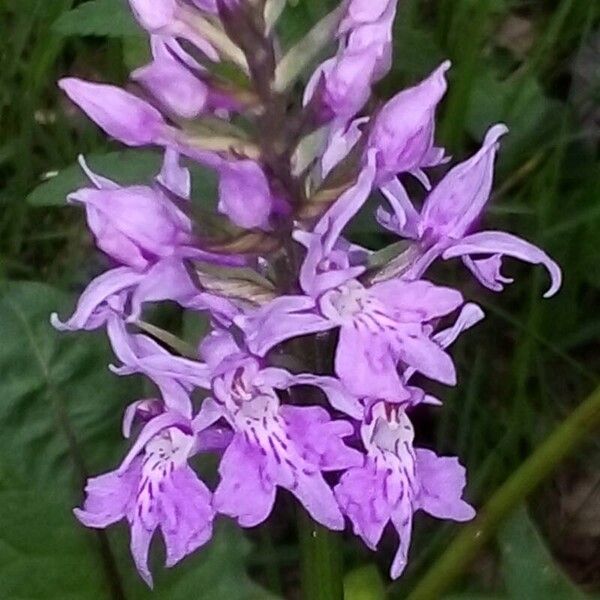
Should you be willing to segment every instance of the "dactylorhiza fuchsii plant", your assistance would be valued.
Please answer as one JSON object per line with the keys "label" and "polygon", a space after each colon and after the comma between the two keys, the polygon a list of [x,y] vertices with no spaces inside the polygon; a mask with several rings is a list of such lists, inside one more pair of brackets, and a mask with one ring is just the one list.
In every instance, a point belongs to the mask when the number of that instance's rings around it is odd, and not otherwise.
{"label": "dactylorhiza fuchsii plant", "polygon": [[[417,85],[382,103],[373,98],[372,87],[390,69],[396,0],[348,0],[317,24],[299,44],[282,56],[275,26],[285,2],[277,0],[129,0],[135,17],[151,38],[152,62],[133,72],[129,89],[68,78],[59,83],[69,98],[112,137],[130,146],[156,145],[164,150],[164,163],[153,184],[123,187],[82,164],[90,183],[68,199],[84,206],[92,236],[113,267],[89,283],[69,320],[51,319],[60,330],[106,329],[117,358],[116,375],[143,374],[155,385],[155,396],[136,400],[124,410],[123,435],[138,434],[118,468],[88,481],[85,502],[74,514],[87,527],[104,528],[124,519],[130,526],[132,556],[143,579],[153,585],[147,562],[150,543],[158,529],[164,540],[168,568],[209,542],[216,518],[231,517],[242,527],[256,527],[271,515],[278,488],[286,488],[315,521],[332,530],[343,530],[347,520],[357,535],[374,551],[388,523],[396,530],[399,542],[390,577],[399,578],[407,564],[414,513],[422,510],[442,520],[469,521],[476,513],[464,498],[466,471],[457,460],[414,445],[413,413],[422,405],[442,403],[419,386],[428,379],[455,386],[457,373],[447,348],[463,333],[483,318],[483,311],[454,288],[437,285],[427,278],[432,264],[459,257],[478,282],[496,293],[512,281],[500,271],[506,256],[547,268],[552,282],[545,296],[554,295],[561,285],[561,270],[542,250],[509,233],[476,229],[491,192],[495,156],[507,128],[500,123],[490,127],[479,150],[432,185],[427,169],[451,161],[435,142],[435,112],[446,91],[447,61]],[[210,317],[211,332],[187,354],[175,334],[143,326],[142,316],[151,304],[167,300]],[[353,243],[345,235],[350,220],[378,199],[375,220],[398,240],[378,253]],[[215,171],[219,179],[216,215],[193,202],[189,166],[195,162]],[[191,459],[208,451],[220,456],[218,484],[208,487],[194,470]],[[336,53],[318,66],[302,91],[300,81],[309,62],[334,43]],[[404,185],[412,177],[425,200],[413,203]]]}

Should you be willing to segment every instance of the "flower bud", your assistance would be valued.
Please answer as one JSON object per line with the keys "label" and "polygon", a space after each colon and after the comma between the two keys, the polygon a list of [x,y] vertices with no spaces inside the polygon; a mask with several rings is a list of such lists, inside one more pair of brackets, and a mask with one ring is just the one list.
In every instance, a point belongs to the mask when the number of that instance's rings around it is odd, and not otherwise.
{"label": "flower bud", "polygon": [[250,160],[242,160],[235,162],[226,162],[220,167],[219,200],[218,208],[221,213],[225,214],[238,226],[249,229],[254,228],[269,229],[269,219],[274,203],[267,179],[261,168],[254,162]]}
{"label": "flower bud", "polygon": [[459,238],[465,234],[479,216],[489,198],[492,186],[496,154],[499,147],[499,139],[509,131],[504,124],[497,124],[489,129],[480,150],[470,158],[451,169],[428,196],[423,206],[421,231],[429,229],[440,237],[449,236],[453,238]]}
{"label": "flower bud", "polygon": [[197,75],[202,72],[202,67],[188,54],[181,47],[174,39],[168,41],[158,36],[152,36],[152,43],[153,61],[149,64],[134,71],[131,76],[133,80],[137,81],[152,93],[167,109],[184,118],[191,119],[197,117],[204,109],[207,103],[208,91],[207,84]]}
{"label": "flower bud", "polygon": [[376,117],[369,139],[369,147],[376,149],[378,173],[380,181],[387,181],[398,173],[411,172],[441,162],[443,156],[433,145],[435,110],[446,90],[445,72],[450,68],[450,62],[446,61],[426,79],[416,86],[402,91],[389,101]]}
{"label": "flower bud", "polygon": [[89,226],[95,237],[99,248],[121,263],[137,269],[144,269],[157,258],[172,255],[179,246],[191,243],[191,224],[185,215],[160,193],[148,187],[133,186],[119,189],[100,189],[84,188],[69,196],[70,201],[83,203],[86,207]]}
{"label": "flower bud", "polygon": [[371,85],[378,56],[377,48],[374,46],[358,52],[345,52],[335,58],[325,61],[317,70],[307,85],[304,104],[314,99],[320,119],[325,121],[334,119],[349,120],[359,112],[369,99],[371,91]]}
{"label": "flower bud", "polygon": [[177,0],[129,0],[130,5],[138,22],[147,30],[151,31],[168,26],[174,20],[177,7]]}
{"label": "flower bud", "polygon": [[76,104],[98,125],[111,136],[130,146],[137,146],[155,143],[159,143],[163,138],[167,126],[160,112],[149,104],[134,95],[114,86],[89,82],[74,78],[66,78],[59,81],[59,86],[69,97]]}
{"label": "flower bud", "polygon": [[339,33],[344,33],[360,26],[373,23],[380,19],[390,7],[396,8],[397,0],[350,0],[348,4],[345,18],[342,21],[339,28]]}

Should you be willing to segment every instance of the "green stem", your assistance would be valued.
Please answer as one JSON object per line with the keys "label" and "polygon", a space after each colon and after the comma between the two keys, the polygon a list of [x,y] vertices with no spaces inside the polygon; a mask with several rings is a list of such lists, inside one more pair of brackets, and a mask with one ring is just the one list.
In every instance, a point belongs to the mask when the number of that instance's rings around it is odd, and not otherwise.
{"label": "green stem", "polygon": [[303,599],[308,600],[343,600],[343,587],[341,551],[338,534],[329,530],[312,520],[305,511],[301,510],[299,516],[299,532],[301,555],[301,566]]}
{"label": "green stem", "polygon": [[580,445],[586,440],[587,435],[600,425],[600,386],[562,423],[554,431],[506,481],[494,494],[473,522],[464,528],[420,582],[409,596],[409,600],[432,600],[443,597],[445,593],[460,577],[485,544],[492,538],[501,522],[565,459]]}

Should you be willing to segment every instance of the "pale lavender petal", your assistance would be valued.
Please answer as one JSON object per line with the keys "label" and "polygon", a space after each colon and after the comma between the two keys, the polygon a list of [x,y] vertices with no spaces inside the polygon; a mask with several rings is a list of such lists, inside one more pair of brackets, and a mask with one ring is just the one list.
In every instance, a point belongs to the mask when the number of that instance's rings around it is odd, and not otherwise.
{"label": "pale lavender petal", "polygon": [[153,588],[153,580],[152,575],[148,567],[148,558],[150,543],[158,524],[158,522],[149,528],[143,523],[141,519],[134,519],[131,524],[131,532],[130,549],[139,574],[149,587]]}
{"label": "pale lavender petal", "polygon": [[227,215],[233,223],[244,228],[252,228],[269,229],[269,217],[273,209],[274,203],[266,176],[258,164],[250,160],[241,160],[233,162],[225,162],[220,169],[219,192],[219,201],[218,208],[220,212]]}
{"label": "pale lavender petal", "polygon": [[[360,111],[369,99],[371,92],[371,83],[377,63],[379,47],[374,43],[371,48],[361,51],[343,53],[332,62],[324,66],[322,74],[323,82],[321,100],[323,113],[331,118],[350,119]],[[319,87],[315,92],[319,94]]]}
{"label": "pale lavender petal", "polygon": [[399,335],[397,351],[399,358],[405,363],[430,378],[448,385],[456,385],[456,371],[451,357],[434,342],[424,336],[403,335]]}
{"label": "pale lavender petal", "polygon": [[324,179],[339,162],[345,158],[356,144],[362,135],[361,126],[365,124],[369,121],[369,117],[364,117],[353,120],[350,124],[342,123],[335,126],[329,134],[326,148],[321,158],[321,174]]}
{"label": "pale lavender petal", "polygon": [[224,416],[224,408],[212,398],[208,397],[203,400],[199,411],[192,421],[192,430],[198,433],[201,432],[211,426]]}
{"label": "pale lavender petal", "polygon": [[[198,31],[192,22],[188,24],[189,17],[186,10],[175,0],[129,0],[133,13],[141,26],[151,33],[169,37],[182,38],[191,42],[211,60],[215,62],[219,60],[219,55],[215,49]],[[201,4],[208,5],[207,0]]]}
{"label": "pale lavender petal", "polygon": [[392,32],[396,9],[397,0],[389,0],[383,12],[377,19],[354,28],[350,31],[346,41],[346,51],[352,53],[373,52],[376,58],[374,70],[371,76],[372,82],[376,82],[383,78],[391,68],[392,62],[393,39]]}
{"label": "pale lavender petal", "polygon": [[344,529],[344,519],[332,491],[323,478],[319,471],[311,472],[304,471],[298,474],[298,481],[296,486],[289,488],[291,492],[302,504],[313,519],[332,530],[340,531]]}
{"label": "pale lavender petal", "polygon": [[136,285],[143,278],[143,274],[138,273],[128,267],[119,267],[103,274],[93,280],[84,291],[78,301],[75,312],[70,319],[62,323],[55,312],[51,316],[51,323],[56,329],[73,331],[81,329],[92,330],[105,324],[112,311],[122,306],[122,301],[118,298],[118,294]]}
{"label": "pale lavender petal", "polygon": [[466,483],[466,470],[458,461],[457,457],[440,457],[430,450],[422,449],[416,449],[416,468],[421,487],[418,500],[419,508],[440,519],[451,519],[457,521],[464,521],[471,520],[475,515],[475,509],[461,498]]}
{"label": "pale lavender petal", "polygon": [[188,419],[191,419],[193,406],[190,398],[191,392],[191,385],[181,382],[169,377],[162,377],[152,374],[151,377],[153,381],[159,389],[164,401],[164,408],[177,412]]}
{"label": "pale lavender petal", "polygon": [[195,6],[196,6],[200,9],[212,14],[217,14],[218,12],[217,4],[217,0],[192,0]]}
{"label": "pale lavender petal", "polygon": [[407,564],[408,556],[408,551],[410,546],[412,531],[412,525],[413,505],[405,498],[396,509],[392,512],[392,521],[400,539],[398,548],[393,561],[390,571],[390,575],[392,579],[397,579],[403,572]]}
{"label": "pale lavender petal", "polygon": [[151,378],[158,384],[164,380],[172,380],[189,385],[209,389],[211,375],[208,366],[203,363],[171,354],[147,336],[130,334],[121,319],[115,317],[109,320],[107,330],[110,341],[117,358],[123,362],[124,367],[112,367],[111,370],[121,375],[126,375],[138,372],[144,373]]}
{"label": "pale lavender petal", "polygon": [[177,6],[176,0],[129,0],[129,3],[136,18],[145,29],[152,30],[159,29],[165,27],[171,23],[174,19]]}
{"label": "pale lavender petal", "polygon": [[340,481],[335,488],[335,495],[342,510],[352,522],[354,533],[362,538],[369,548],[375,550],[385,527],[391,517],[391,508],[384,495],[385,479],[385,473],[377,469],[370,459],[367,459],[364,468],[352,468],[342,475]]}
{"label": "pale lavender petal", "polygon": [[201,357],[208,365],[211,371],[215,372],[221,363],[227,358],[240,352],[238,345],[230,332],[224,329],[214,329],[207,335],[203,339],[200,345],[199,352]]}
{"label": "pale lavender petal", "polygon": [[340,470],[361,465],[363,461],[363,456],[360,452],[345,445],[342,439],[354,433],[354,428],[349,422],[341,420],[332,421],[327,411],[321,407],[297,406],[285,405],[280,408],[280,413],[286,423],[286,430],[292,440],[303,448],[305,460],[318,467],[321,471]]}
{"label": "pale lavender petal", "polygon": [[160,112],[143,100],[119,88],[109,85],[93,83],[73,78],[60,79],[59,85],[67,94],[72,101],[76,104],[109,135],[131,146],[137,146],[163,142],[167,126]]}
{"label": "pale lavender petal", "polygon": [[116,190],[84,188],[70,195],[69,200],[83,203],[88,209],[92,206],[96,213],[94,222],[89,222],[99,247],[107,253],[125,264],[129,264],[127,253],[136,252],[135,260],[130,266],[143,268],[147,263],[148,256],[161,257],[171,255],[181,245],[191,242],[191,223],[188,218],[163,196],[151,188],[143,186],[133,186]]}
{"label": "pale lavender petal", "polygon": [[130,506],[135,500],[135,496],[141,472],[141,459],[136,459],[121,475],[114,471],[89,479],[85,487],[86,498],[82,509],[74,509],[75,516],[87,527],[104,528],[124,518],[128,513]]}
{"label": "pale lavender petal", "polygon": [[250,350],[258,356],[263,356],[274,346],[290,338],[331,329],[336,325],[320,316],[314,311],[315,301],[305,296],[282,296],[274,300],[263,308],[235,320],[236,324],[246,332],[246,341]]}
{"label": "pale lavender petal", "polygon": [[204,544],[211,538],[214,513],[211,503],[211,495],[205,484],[201,481],[189,466],[185,465],[173,471],[171,478],[166,480],[161,497],[161,508],[164,515],[162,520],[161,527],[167,551],[166,566],[171,567]]}
{"label": "pale lavender petal", "polygon": [[398,279],[394,279],[373,285],[370,289],[370,293],[384,304],[387,308],[392,310],[394,318],[400,322],[423,322],[449,314],[463,304],[462,294],[457,290],[447,287],[437,286],[425,280],[421,280],[409,282]]}
{"label": "pale lavender petal", "polygon": [[171,300],[185,307],[192,306],[197,309],[209,307],[203,300],[208,295],[199,291],[194,284],[182,260],[176,257],[162,259],[150,268],[133,292],[131,298],[131,306],[128,321],[133,322],[141,317],[143,303],[166,300]]}
{"label": "pale lavender petal", "polygon": [[128,471],[138,455],[142,452],[147,443],[161,432],[172,427],[177,427],[191,432],[191,428],[189,420],[174,411],[168,411],[150,420],[143,428],[138,437],[123,460],[116,472],[120,477]]}
{"label": "pale lavender petal", "polygon": [[429,154],[433,144],[433,136],[435,112],[437,105],[445,93],[447,86],[444,73],[450,68],[450,62],[446,61],[426,79],[416,86],[402,91],[389,101],[377,115],[369,136],[369,147],[377,150],[378,179],[382,182],[388,181],[399,173],[410,172],[422,166]]}
{"label": "pale lavender petal", "polygon": [[398,0],[349,0],[346,15],[342,21],[339,28],[339,33],[344,33],[349,30],[365,24],[374,22],[382,16],[390,4],[396,4]]}
{"label": "pale lavender petal", "polygon": [[312,385],[320,388],[325,394],[331,406],[336,409],[358,420],[362,418],[364,410],[362,405],[357,396],[349,392],[338,379],[332,377],[307,374],[294,375],[292,384],[305,385]]}
{"label": "pale lavender petal", "polygon": [[119,189],[121,186],[113,181],[95,173],[91,169],[88,165],[84,156],[79,154],[78,158],[78,162],[81,168],[84,172],[90,181],[99,189]]}
{"label": "pale lavender petal", "polygon": [[514,282],[513,278],[503,276],[501,272],[502,262],[502,254],[497,254],[485,259],[473,259],[467,255],[462,258],[464,264],[483,285],[494,291],[499,292],[503,290],[505,284],[509,284]]}
{"label": "pale lavender petal", "polygon": [[546,267],[551,277],[551,285],[543,297],[551,297],[559,290],[562,280],[561,268],[545,252],[528,242],[511,234],[497,231],[484,231],[467,236],[449,248],[443,253],[442,258],[447,259],[459,256],[478,254],[507,255],[532,264],[540,264]]}
{"label": "pale lavender petal", "polygon": [[450,346],[458,337],[464,331],[472,327],[483,319],[485,315],[481,308],[477,305],[473,303],[466,303],[463,307],[453,326],[447,329],[440,331],[433,336],[434,341],[444,348]]}
{"label": "pale lavender petal", "polygon": [[242,527],[253,527],[264,521],[270,514],[274,504],[276,493],[275,483],[267,471],[267,457],[262,454],[260,449],[247,443],[241,434],[236,434],[224,454],[219,467],[219,472],[221,480],[213,496],[213,504],[217,512],[224,514],[236,519]]}
{"label": "pale lavender petal", "polygon": [[123,437],[128,438],[130,437],[132,428],[135,420],[138,417],[146,422],[152,418],[164,412],[164,408],[163,404],[160,400],[153,398],[147,398],[131,403],[124,412],[122,428]]}
{"label": "pale lavender petal", "polygon": [[199,64],[195,64],[196,72],[188,63],[195,63],[191,56],[184,52],[177,42],[173,40],[167,40],[158,36],[152,36],[152,43],[153,61],[149,64],[133,71],[130,77],[147,89],[162,105],[175,114],[186,119],[191,119],[200,115],[205,108],[208,96],[208,89],[206,84],[198,75],[201,69]]}
{"label": "pale lavender petal", "polygon": [[377,213],[378,222],[387,229],[403,237],[414,238],[418,238],[418,228],[420,216],[414,207],[404,187],[396,177],[387,182],[379,188],[389,202],[394,214],[392,215],[380,207]]}
{"label": "pale lavender petal", "polygon": [[499,124],[491,128],[487,133],[481,149],[469,159],[451,169],[427,197],[421,215],[422,219],[421,234],[430,229],[439,236],[459,239],[465,234],[480,214],[488,200],[492,186],[495,156],[499,146],[498,139],[508,131],[505,125]]}
{"label": "pale lavender petal", "polygon": [[165,188],[181,198],[189,199],[191,192],[191,176],[188,168],[180,166],[180,154],[174,149],[168,147],[165,151],[163,163],[161,171],[157,179]]}
{"label": "pale lavender petal", "polygon": [[375,167],[370,157],[360,173],[356,182],[352,187],[345,191],[326,213],[315,227],[315,232],[319,234],[325,234],[324,243],[324,252],[327,254],[331,252],[345,227],[361,208],[368,198],[373,186],[375,174]]}
{"label": "pale lavender petal", "polygon": [[307,247],[307,252],[300,269],[300,283],[303,290],[313,298],[317,298],[324,292],[339,286],[348,281],[359,277],[367,268],[363,265],[350,266],[348,253],[341,252],[343,256],[341,261],[335,260],[339,243],[335,243],[336,249],[331,251],[326,251],[324,247],[324,238],[323,234],[298,230],[293,233],[294,239]]}
{"label": "pale lavender petal", "polygon": [[335,357],[335,371],[349,392],[359,397],[379,397],[400,402],[407,399],[409,395],[405,389],[397,372],[395,355],[389,340],[384,336],[355,328],[351,326],[341,326],[340,335]]}

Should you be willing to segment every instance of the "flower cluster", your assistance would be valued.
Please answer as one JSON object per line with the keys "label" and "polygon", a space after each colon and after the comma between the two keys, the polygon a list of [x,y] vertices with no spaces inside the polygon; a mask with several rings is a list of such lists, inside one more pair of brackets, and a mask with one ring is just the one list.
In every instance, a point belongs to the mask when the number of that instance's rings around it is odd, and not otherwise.
{"label": "flower cluster", "polygon": [[[224,0],[129,0],[135,17],[151,37],[152,61],[132,74],[131,91],[70,78],[59,83],[70,99],[111,136],[130,146],[157,145],[165,151],[162,169],[151,185],[121,186],[81,164],[91,183],[68,198],[85,206],[87,222],[98,246],[114,266],[89,284],[68,321],[51,318],[57,329],[73,330],[105,328],[119,363],[111,369],[118,375],[143,374],[155,385],[155,396],[134,401],[124,412],[123,436],[138,435],[118,469],[88,480],[85,503],[75,514],[88,527],[103,528],[125,518],[131,529],[131,549],[139,573],[151,585],[147,551],[157,529],[165,541],[167,567],[209,542],[216,517],[226,515],[245,527],[260,525],[272,512],[278,488],[286,488],[316,521],[333,530],[343,530],[346,522],[374,550],[390,522],[400,542],[390,573],[397,578],[406,566],[414,512],[422,510],[440,519],[470,520],[475,510],[462,498],[466,472],[457,459],[415,446],[411,415],[421,405],[442,403],[413,381],[413,375],[455,386],[457,372],[447,349],[460,334],[484,318],[482,310],[456,290],[430,282],[426,275],[432,263],[459,257],[480,284],[496,292],[512,281],[500,271],[505,256],[547,267],[551,280],[548,297],[560,288],[561,270],[542,250],[509,233],[477,230],[477,222],[490,196],[495,158],[505,125],[491,126],[480,149],[432,186],[425,169],[449,162],[443,149],[435,146],[435,111],[446,90],[447,61],[421,82],[380,105],[373,99],[372,87],[390,68],[395,0],[347,0],[322,23],[339,49],[310,76],[301,102],[293,103],[293,82],[280,83],[288,56],[282,58],[273,29],[277,3]],[[177,302],[184,310],[209,315],[212,330],[191,353],[182,353],[173,334],[142,327],[141,316],[157,301]],[[343,236],[351,219],[377,197],[376,221],[399,240],[377,254]],[[196,161],[219,175],[217,214],[205,216],[194,205],[189,165]],[[209,489],[194,469],[193,457],[208,452],[219,454],[218,482]],[[413,176],[425,199],[414,204],[402,182]],[[241,75],[230,82],[217,67],[225,62]]]}

